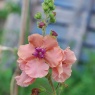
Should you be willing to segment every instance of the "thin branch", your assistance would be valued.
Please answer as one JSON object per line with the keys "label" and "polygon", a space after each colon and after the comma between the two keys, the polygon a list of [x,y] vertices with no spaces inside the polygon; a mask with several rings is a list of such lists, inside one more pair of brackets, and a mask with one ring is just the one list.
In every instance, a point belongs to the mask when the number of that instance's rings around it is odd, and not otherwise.
{"label": "thin branch", "polygon": [[[29,2],[29,0],[23,0],[22,3],[22,8],[21,21],[21,26],[20,33],[19,37],[20,35],[19,39],[20,37],[19,42],[19,46],[23,44],[24,44],[25,40],[24,42],[25,38],[25,33],[26,35],[25,31],[26,33],[26,27],[28,14]],[[15,71],[11,81],[10,90],[10,95],[18,95],[18,87],[14,78],[16,76],[20,73],[20,71],[18,65],[17,66],[16,71]]]}

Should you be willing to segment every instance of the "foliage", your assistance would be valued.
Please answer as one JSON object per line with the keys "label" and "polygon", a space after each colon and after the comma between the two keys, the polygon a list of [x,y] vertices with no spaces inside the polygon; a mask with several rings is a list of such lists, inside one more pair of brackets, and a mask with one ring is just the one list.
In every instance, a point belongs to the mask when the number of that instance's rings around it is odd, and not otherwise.
{"label": "foliage", "polygon": [[19,13],[20,14],[21,13],[21,9],[19,5],[14,3],[8,2],[10,3],[7,3],[5,7],[1,10],[0,11],[0,19],[7,19],[5,18],[9,15],[7,14],[14,13]]}

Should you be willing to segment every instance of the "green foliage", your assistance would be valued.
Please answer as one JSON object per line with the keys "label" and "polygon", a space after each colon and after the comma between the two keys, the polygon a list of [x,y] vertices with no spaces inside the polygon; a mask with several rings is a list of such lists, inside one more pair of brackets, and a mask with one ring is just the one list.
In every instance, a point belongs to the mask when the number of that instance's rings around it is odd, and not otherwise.
{"label": "green foliage", "polygon": [[2,34],[2,30],[0,30],[0,42],[1,44]]}
{"label": "green foliage", "polygon": [[6,4],[6,8],[9,13],[13,13],[11,12],[16,13],[21,13],[21,9],[19,5],[11,2],[10,2]]}
{"label": "green foliage", "polygon": [[9,13],[19,13],[20,14],[21,13],[21,9],[19,5],[14,3],[8,2],[10,3],[7,3],[5,7],[1,10],[0,11],[0,19],[6,19],[6,17],[7,17]]}
{"label": "green foliage", "polygon": [[0,95],[9,95],[10,87],[10,82],[12,74],[12,70],[10,68],[2,71],[0,71]]}
{"label": "green foliage", "polygon": [[5,8],[1,10],[0,11],[0,19],[6,19],[6,18],[8,14],[8,10]]}

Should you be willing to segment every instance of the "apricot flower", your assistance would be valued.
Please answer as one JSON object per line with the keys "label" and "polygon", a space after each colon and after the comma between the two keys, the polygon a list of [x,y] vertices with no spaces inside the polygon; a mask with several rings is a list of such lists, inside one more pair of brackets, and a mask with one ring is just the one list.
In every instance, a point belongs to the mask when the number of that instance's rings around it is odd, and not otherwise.
{"label": "apricot flower", "polygon": [[71,76],[72,69],[71,71],[72,64],[76,61],[76,58],[73,51],[71,51],[68,47],[66,50],[62,50],[63,55],[63,59],[58,66],[52,69],[52,76],[55,81],[59,82],[63,82]]}
{"label": "apricot flower", "polygon": [[59,65],[63,58],[63,55],[60,48],[58,46],[57,40],[53,37],[48,35],[44,37],[41,35],[37,34],[33,34],[28,37],[29,44],[25,45],[21,45],[18,51],[18,55],[19,57],[18,61],[20,69],[22,70],[22,74],[21,75],[16,77],[17,83],[18,85],[23,86],[27,86],[33,82],[37,78],[41,78],[47,75],[48,73],[49,67],[52,68],[53,68]]}

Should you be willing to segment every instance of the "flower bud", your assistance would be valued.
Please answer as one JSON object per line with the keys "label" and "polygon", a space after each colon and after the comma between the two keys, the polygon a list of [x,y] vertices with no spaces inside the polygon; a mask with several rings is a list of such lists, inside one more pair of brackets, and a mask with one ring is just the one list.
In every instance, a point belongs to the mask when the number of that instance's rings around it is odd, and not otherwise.
{"label": "flower bud", "polygon": [[49,14],[50,18],[54,18],[54,14],[52,13]]}
{"label": "flower bud", "polygon": [[45,12],[48,11],[48,7],[49,8],[45,3],[42,3],[42,7]]}
{"label": "flower bud", "polygon": [[34,18],[37,19],[41,19],[42,18],[42,14],[39,12],[36,14],[35,14]]}
{"label": "flower bud", "polygon": [[49,5],[48,6],[51,8],[52,8],[54,4],[51,2],[47,4]]}
{"label": "flower bud", "polygon": [[38,26],[39,28],[43,28],[46,24],[44,22],[40,22]]}
{"label": "flower bud", "polygon": [[53,30],[51,30],[50,35],[57,37],[59,35]]}
{"label": "flower bud", "polygon": [[51,10],[55,10],[55,6],[54,4],[51,8]]}
{"label": "flower bud", "polygon": [[49,0],[44,0],[44,3],[47,4],[51,1]]}
{"label": "flower bud", "polygon": [[33,90],[32,88],[32,94],[30,95],[39,95],[40,91],[38,88],[34,88]]}
{"label": "flower bud", "polygon": [[56,12],[53,12],[54,16],[56,16]]}
{"label": "flower bud", "polygon": [[56,19],[54,18],[50,18],[50,23],[55,23],[56,21]]}

